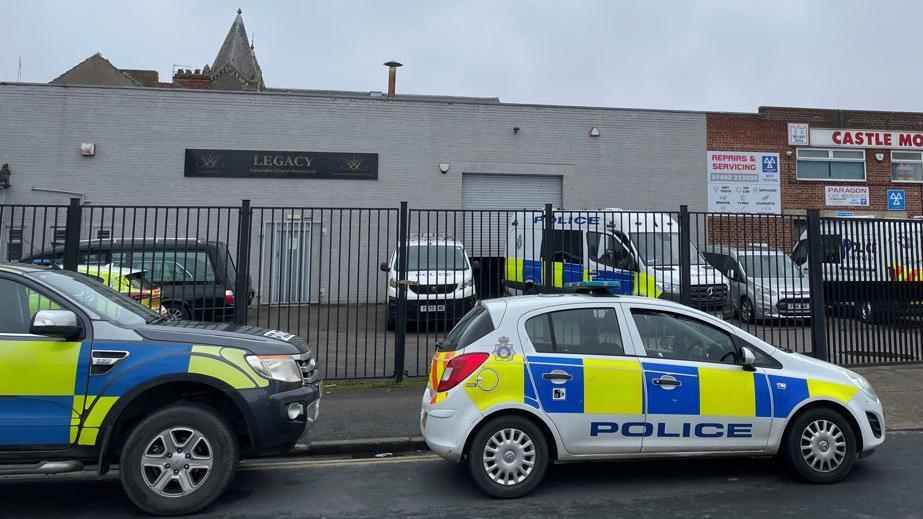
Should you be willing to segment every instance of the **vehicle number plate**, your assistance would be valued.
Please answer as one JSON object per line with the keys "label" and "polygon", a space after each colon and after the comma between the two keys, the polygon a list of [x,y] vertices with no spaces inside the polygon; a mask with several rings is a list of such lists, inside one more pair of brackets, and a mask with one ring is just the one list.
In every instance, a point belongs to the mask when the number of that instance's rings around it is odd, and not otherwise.
{"label": "vehicle number plate", "polygon": [[445,305],[423,305],[419,307],[421,312],[441,312],[445,311]]}
{"label": "vehicle number plate", "polygon": [[793,310],[808,310],[810,307],[808,303],[795,303],[791,305],[791,306]]}

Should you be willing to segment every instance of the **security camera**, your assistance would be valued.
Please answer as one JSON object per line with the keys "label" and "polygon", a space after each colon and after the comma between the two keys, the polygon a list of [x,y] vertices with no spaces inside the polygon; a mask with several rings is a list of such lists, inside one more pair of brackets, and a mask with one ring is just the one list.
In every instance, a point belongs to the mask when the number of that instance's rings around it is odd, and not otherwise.
{"label": "security camera", "polygon": [[439,165],[439,169],[442,174],[446,174],[450,168],[450,164],[448,163],[440,163]]}

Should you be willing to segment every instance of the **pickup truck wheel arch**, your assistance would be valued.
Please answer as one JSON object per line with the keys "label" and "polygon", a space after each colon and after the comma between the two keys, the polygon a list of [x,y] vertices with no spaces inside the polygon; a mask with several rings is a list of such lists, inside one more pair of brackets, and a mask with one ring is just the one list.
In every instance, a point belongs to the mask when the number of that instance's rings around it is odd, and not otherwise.
{"label": "pickup truck wheel arch", "polygon": [[[232,415],[226,418],[240,432],[245,432],[249,441],[254,438],[253,420],[248,407],[237,391],[221,381],[210,377],[194,374],[177,374],[152,379],[133,388],[120,398],[107,415],[100,427],[100,438],[97,442],[98,452],[98,463],[97,472],[101,475],[107,473],[117,450],[111,447],[120,447],[119,442],[124,440],[131,429],[123,430],[125,426],[143,418],[147,413],[143,412],[137,413],[132,412],[139,404],[151,410],[165,404],[183,400],[183,395],[192,392],[203,392],[216,395],[231,407]],[[241,448],[248,444],[243,441]]]}

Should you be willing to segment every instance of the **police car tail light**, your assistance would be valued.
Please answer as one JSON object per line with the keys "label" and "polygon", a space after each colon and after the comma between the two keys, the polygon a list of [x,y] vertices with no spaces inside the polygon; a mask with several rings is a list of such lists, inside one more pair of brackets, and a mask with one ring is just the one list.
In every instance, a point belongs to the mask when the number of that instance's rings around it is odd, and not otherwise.
{"label": "police car tail light", "polygon": [[229,290],[226,290],[225,293],[224,297],[224,301],[225,305],[234,305],[235,301],[235,297],[233,291]]}
{"label": "police car tail light", "polygon": [[453,358],[449,361],[443,373],[436,390],[438,392],[448,391],[459,384],[469,376],[485,362],[488,358],[490,354],[481,352],[482,353],[473,353],[463,354]]}

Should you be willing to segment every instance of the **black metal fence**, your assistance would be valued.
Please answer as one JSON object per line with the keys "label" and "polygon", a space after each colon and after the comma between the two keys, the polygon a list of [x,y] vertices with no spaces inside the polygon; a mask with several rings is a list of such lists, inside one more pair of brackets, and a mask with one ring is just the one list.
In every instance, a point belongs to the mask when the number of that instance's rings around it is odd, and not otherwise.
{"label": "black metal fence", "polygon": [[774,345],[848,365],[923,362],[923,325],[917,312],[923,311],[923,221],[855,218],[822,218],[813,210],[804,216],[697,213],[681,208],[673,212],[559,210],[550,208],[479,210],[388,208],[251,207],[248,201],[228,207],[84,206],[74,199],[69,206],[0,205],[0,258],[56,266],[91,275],[173,318],[229,322],[277,329],[301,335],[317,349],[320,366],[327,379],[421,376],[427,373],[432,348],[478,300],[514,294],[594,289],[675,300],[720,317]]}

